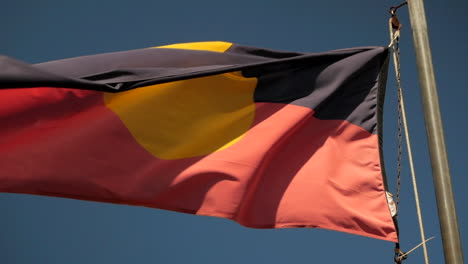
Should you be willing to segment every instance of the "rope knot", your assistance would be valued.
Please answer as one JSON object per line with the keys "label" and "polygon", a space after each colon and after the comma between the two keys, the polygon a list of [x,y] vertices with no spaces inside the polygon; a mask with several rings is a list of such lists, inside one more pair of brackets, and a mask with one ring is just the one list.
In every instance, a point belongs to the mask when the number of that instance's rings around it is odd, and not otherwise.
{"label": "rope knot", "polygon": [[394,261],[396,264],[400,264],[404,261],[402,260],[406,260],[408,255],[402,251],[397,247],[396,246],[395,251]]}

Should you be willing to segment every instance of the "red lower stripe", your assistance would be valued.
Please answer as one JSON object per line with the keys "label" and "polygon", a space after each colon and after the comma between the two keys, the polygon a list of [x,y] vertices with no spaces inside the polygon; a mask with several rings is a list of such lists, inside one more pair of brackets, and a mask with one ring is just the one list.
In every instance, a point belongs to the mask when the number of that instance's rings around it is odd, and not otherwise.
{"label": "red lower stripe", "polygon": [[226,217],[234,220],[245,226],[263,228],[304,226],[330,229],[397,242],[395,228],[387,206],[381,173],[377,136],[369,133],[361,128],[343,120],[319,120],[313,117],[313,110],[299,106],[268,103],[256,103],[256,116],[254,124],[247,134],[234,146],[206,156],[169,161],[157,159],[146,151],[137,143],[117,116],[103,105],[102,93],[67,89],[45,88],[1,90],[0,103],[0,191],[7,192],[37,194],[107,202],[140,205],[197,214]]}

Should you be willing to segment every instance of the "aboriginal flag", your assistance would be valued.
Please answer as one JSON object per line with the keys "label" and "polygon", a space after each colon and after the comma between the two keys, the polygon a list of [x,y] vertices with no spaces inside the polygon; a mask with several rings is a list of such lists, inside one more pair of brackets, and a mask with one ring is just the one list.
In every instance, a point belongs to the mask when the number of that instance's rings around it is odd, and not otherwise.
{"label": "aboriginal flag", "polygon": [[324,228],[392,241],[398,241],[396,228],[387,203],[381,143],[383,97],[387,73],[388,49],[383,47],[361,47],[318,53],[301,53],[270,50],[222,42],[199,42],[65,59],[32,65],[4,56],[0,58],[0,192],[35,194],[151,207],[188,213],[229,218],[245,226],[259,228],[303,227]]}

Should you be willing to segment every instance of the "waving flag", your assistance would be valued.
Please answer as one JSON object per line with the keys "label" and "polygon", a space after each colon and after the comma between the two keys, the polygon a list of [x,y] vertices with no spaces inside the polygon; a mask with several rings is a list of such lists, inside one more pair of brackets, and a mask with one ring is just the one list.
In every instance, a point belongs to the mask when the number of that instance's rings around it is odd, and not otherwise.
{"label": "waving flag", "polygon": [[151,207],[195,214],[229,218],[249,227],[261,228],[306,227],[324,228],[392,241],[398,240],[394,224],[387,202],[380,142],[382,110],[388,52],[384,47],[353,48],[322,53],[301,53],[274,51],[221,42],[201,42],[87,56],[32,65],[6,57],[0,59],[0,191],[53,196]]}

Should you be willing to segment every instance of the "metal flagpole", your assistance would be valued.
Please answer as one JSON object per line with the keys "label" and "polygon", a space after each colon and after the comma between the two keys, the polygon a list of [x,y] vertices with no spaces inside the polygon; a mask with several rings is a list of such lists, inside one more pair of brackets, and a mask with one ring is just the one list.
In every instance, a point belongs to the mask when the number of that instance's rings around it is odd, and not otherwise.
{"label": "metal flagpole", "polygon": [[444,250],[445,260],[446,264],[459,264],[463,263],[463,256],[459,232],[456,212],[449,169],[439,104],[431,53],[428,36],[426,19],[423,0],[408,0],[409,13],[413,35],[414,45],[415,51],[425,118],[433,174],[433,178],[436,194],[440,226]]}

